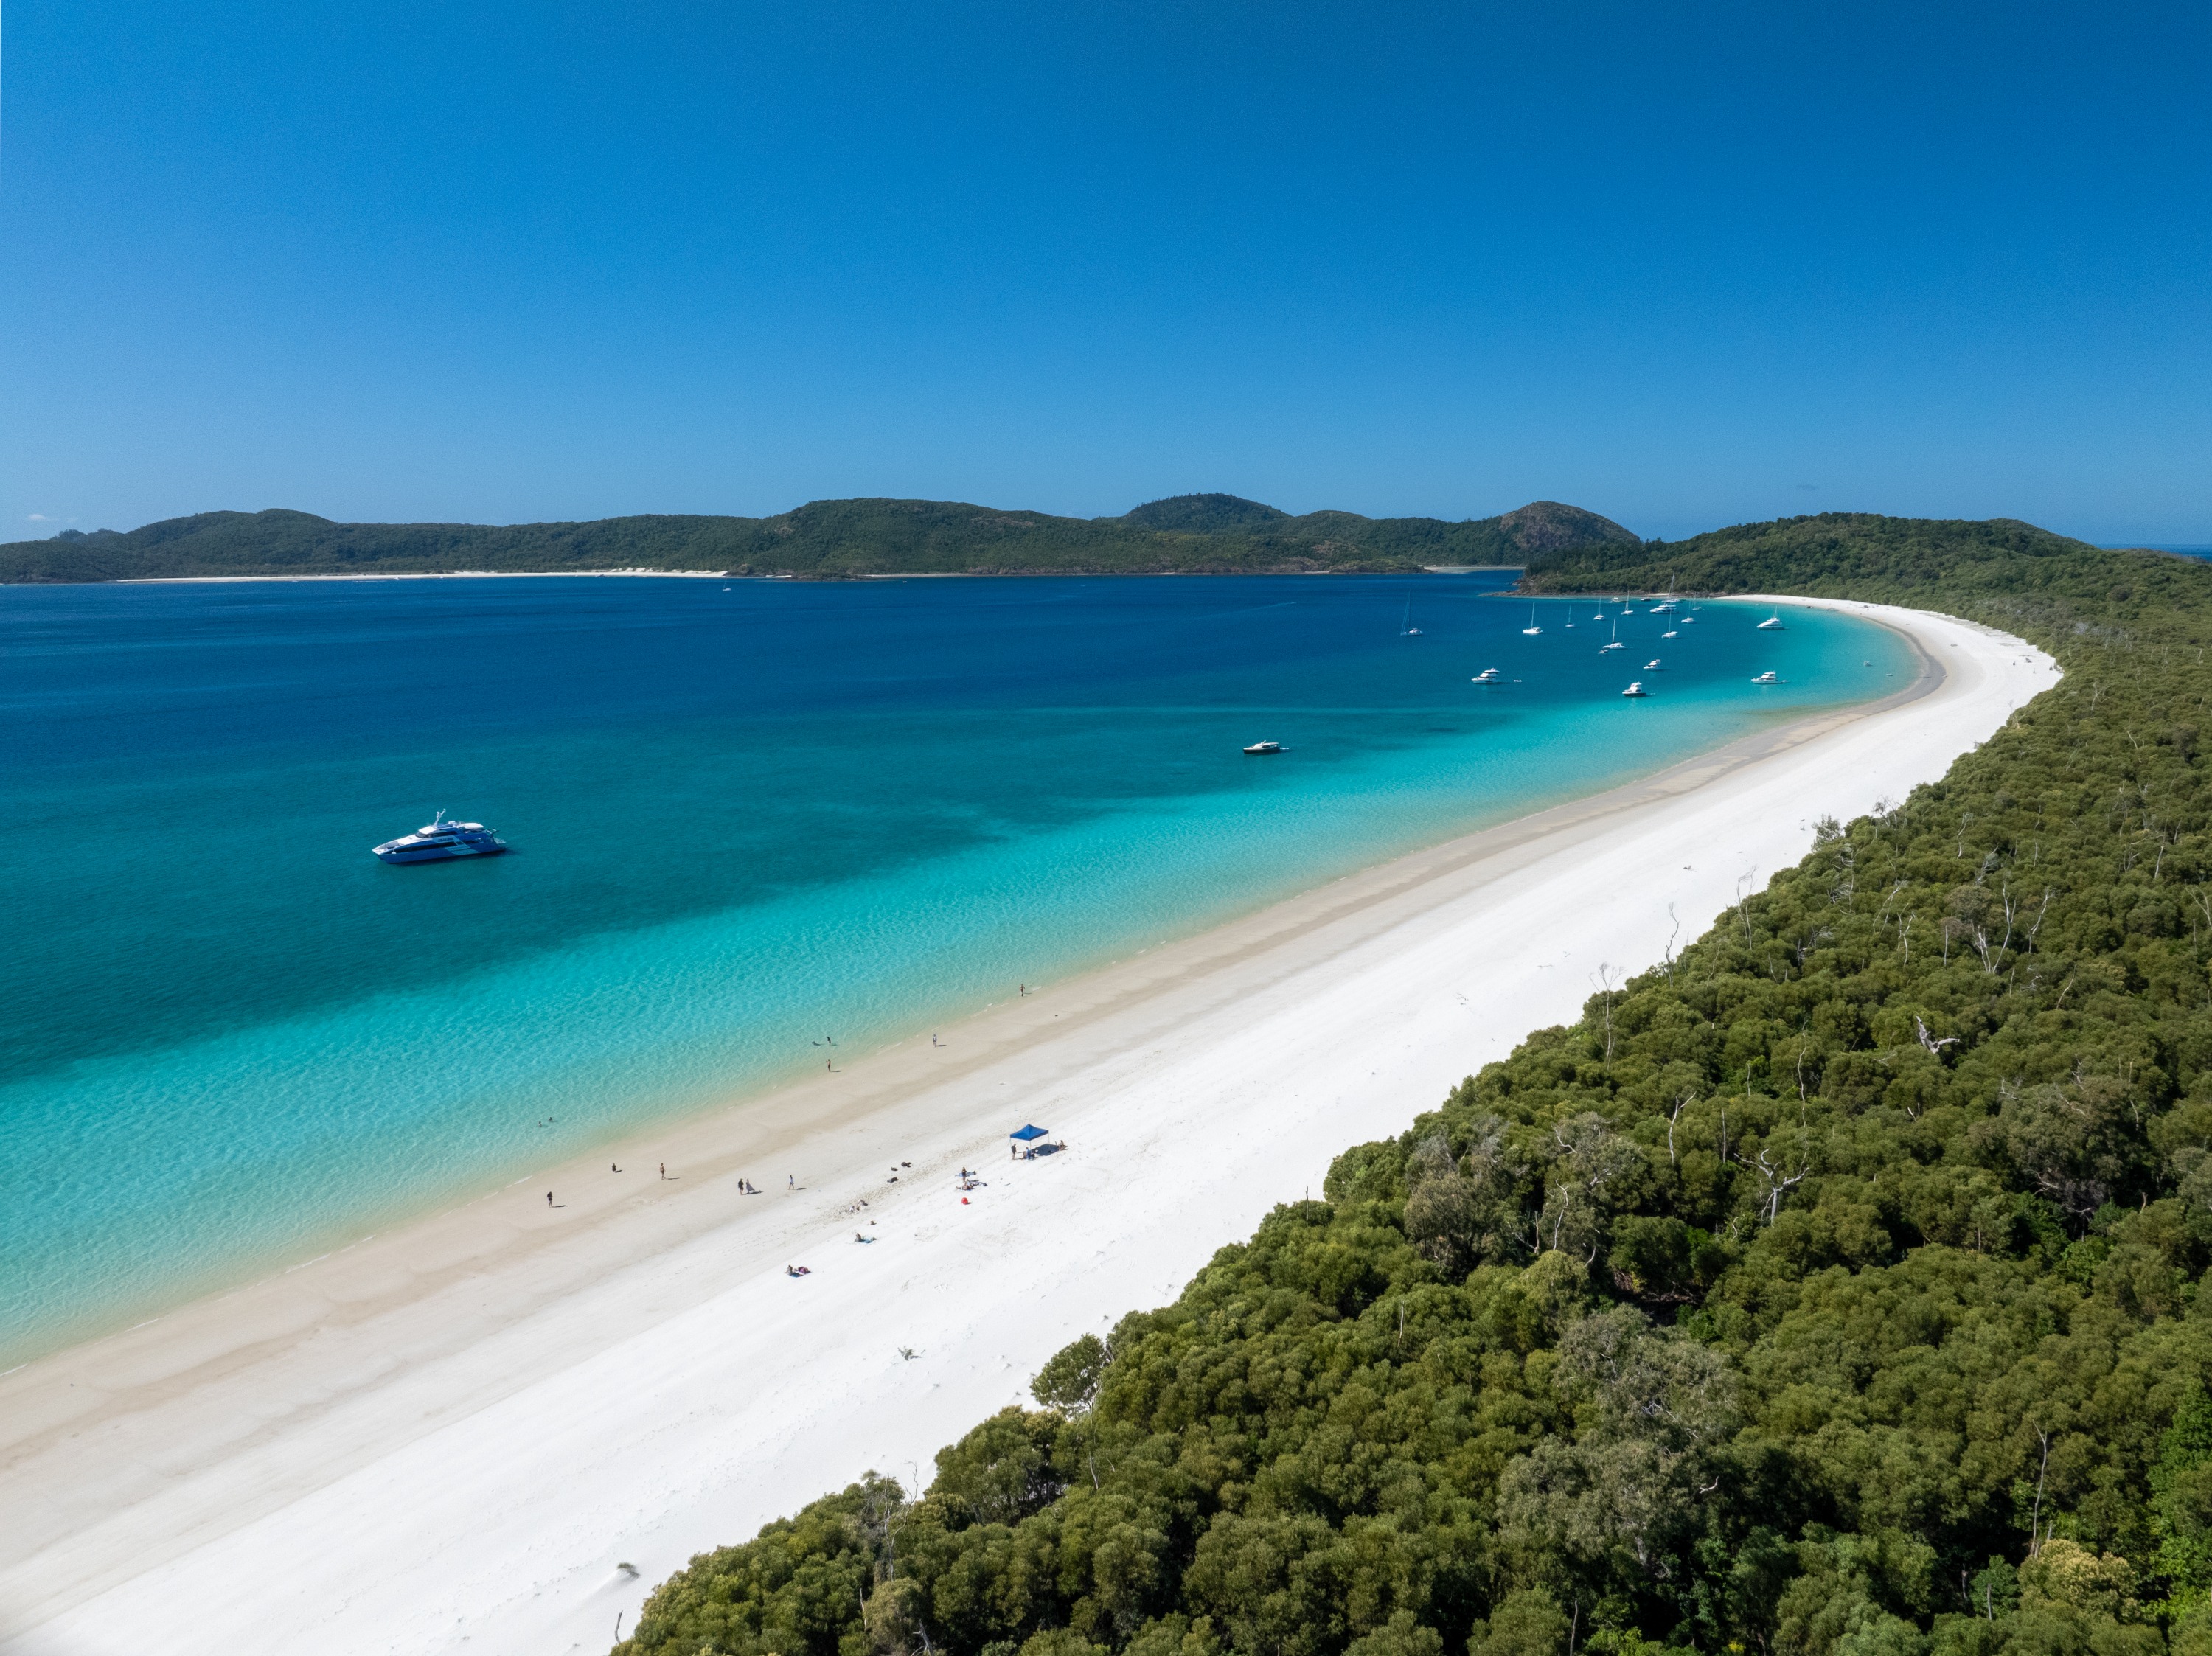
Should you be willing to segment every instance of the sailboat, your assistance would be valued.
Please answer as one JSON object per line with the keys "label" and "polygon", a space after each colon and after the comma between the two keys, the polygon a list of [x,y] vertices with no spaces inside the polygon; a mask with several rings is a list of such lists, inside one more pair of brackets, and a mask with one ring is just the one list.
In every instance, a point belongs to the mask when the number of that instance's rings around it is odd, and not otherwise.
{"label": "sailboat", "polygon": [[1785,630],[1778,612],[1758,624],[1757,630]]}
{"label": "sailboat", "polygon": [[1535,624],[1535,603],[1532,600],[1530,619],[1530,625],[1522,629],[1523,634],[1530,636],[1540,635],[1542,630],[1540,627]]}
{"label": "sailboat", "polygon": [[1400,637],[1421,635],[1422,629],[1412,627],[1410,623],[1410,600],[1406,606],[1405,615],[1401,619],[1401,627]]}
{"label": "sailboat", "polygon": [[1600,648],[1601,653],[1626,648],[1617,639],[1617,617],[1613,623],[1613,636],[1612,640]]}
{"label": "sailboat", "polygon": [[1670,629],[1662,634],[1662,639],[1672,639],[1678,636],[1677,631]]}

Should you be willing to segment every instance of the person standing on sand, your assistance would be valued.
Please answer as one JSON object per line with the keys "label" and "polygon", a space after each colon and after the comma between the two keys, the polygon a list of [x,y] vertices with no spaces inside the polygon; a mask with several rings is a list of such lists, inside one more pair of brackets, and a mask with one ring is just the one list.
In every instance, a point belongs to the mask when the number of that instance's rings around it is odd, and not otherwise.
{"label": "person standing on sand", "polygon": [[665,1181],[667,1177],[665,1162],[661,1162],[659,1166],[659,1178]]}
{"label": "person standing on sand", "polygon": [[795,1175],[787,1174],[787,1187],[795,1190]]}
{"label": "person standing on sand", "polygon": [[554,1198],[553,1192],[549,1191],[546,1195],[549,1209],[554,1206]]}

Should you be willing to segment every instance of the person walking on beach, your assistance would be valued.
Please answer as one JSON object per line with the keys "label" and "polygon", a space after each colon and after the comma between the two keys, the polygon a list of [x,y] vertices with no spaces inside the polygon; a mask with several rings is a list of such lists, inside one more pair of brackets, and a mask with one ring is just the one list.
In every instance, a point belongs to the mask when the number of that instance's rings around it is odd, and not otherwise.
{"label": "person walking on beach", "polygon": [[667,1177],[665,1162],[661,1162],[659,1166],[659,1178],[665,1181]]}
{"label": "person walking on beach", "polygon": [[549,1209],[554,1207],[554,1193],[549,1191],[546,1195]]}
{"label": "person walking on beach", "polygon": [[787,1187],[795,1190],[795,1175],[787,1174]]}

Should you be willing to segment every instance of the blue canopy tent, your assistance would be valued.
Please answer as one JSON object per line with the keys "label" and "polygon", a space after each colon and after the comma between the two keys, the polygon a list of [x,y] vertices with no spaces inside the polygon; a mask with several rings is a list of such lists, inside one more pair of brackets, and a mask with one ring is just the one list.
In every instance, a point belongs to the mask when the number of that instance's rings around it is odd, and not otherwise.
{"label": "blue canopy tent", "polygon": [[1047,1137],[1049,1131],[1032,1125],[1026,1125],[1022,1128],[1009,1134],[1011,1138],[1026,1143]]}
{"label": "blue canopy tent", "polygon": [[[1023,1159],[1030,1159],[1041,1152],[1035,1142],[1048,1137],[1048,1130],[1029,1124],[1009,1134],[1010,1138],[1024,1147],[1014,1152]],[[1043,1152],[1049,1153],[1054,1147],[1048,1145],[1041,1147]]]}

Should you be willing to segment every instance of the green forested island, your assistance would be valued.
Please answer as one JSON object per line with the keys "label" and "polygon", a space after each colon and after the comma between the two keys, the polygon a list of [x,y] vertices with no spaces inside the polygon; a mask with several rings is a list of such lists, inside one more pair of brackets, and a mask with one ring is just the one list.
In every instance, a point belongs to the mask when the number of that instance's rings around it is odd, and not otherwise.
{"label": "green forested island", "polygon": [[1118,518],[1082,519],[950,502],[873,499],[817,501],[771,518],[659,515],[520,525],[341,524],[297,511],[214,512],[154,523],[123,534],[107,530],[0,545],[0,583],[87,582],[155,578],[660,569],[819,579],[905,573],[1406,573],[1431,567],[1522,564],[1534,556],[1596,545],[1636,549],[1638,538],[1613,521],[1573,507],[1540,500],[1496,518],[1455,522],[1430,519],[1374,519],[1327,510],[1299,516],[1228,494],[1191,494],[1153,501]]}
{"label": "green forested island", "polygon": [[2209,1656],[2212,1641],[2212,815],[2203,737],[2212,685],[2212,567],[2174,556],[2102,551],[2015,523],[1936,523],[1837,515],[1746,526],[1668,545],[1565,549],[1531,561],[1534,589],[1838,593],[1942,610],[2019,633],[2058,656],[2067,676],[1943,777],[1878,816],[1820,825],[1814,851],[1689,948],[1469,1078],[1397,1139],[1348,1149],[1316,1199],[1287,1204],[1200,1271],[1177,1300],[1069,1347],[1036,1379],[1036,1409],[1002,1412],[945,1451],[919,1499],[874,1476],[693,1563],[659,1588],[622,1652],[791,1656],[1538,1656],[1693,1651],[1783,1656]]}

